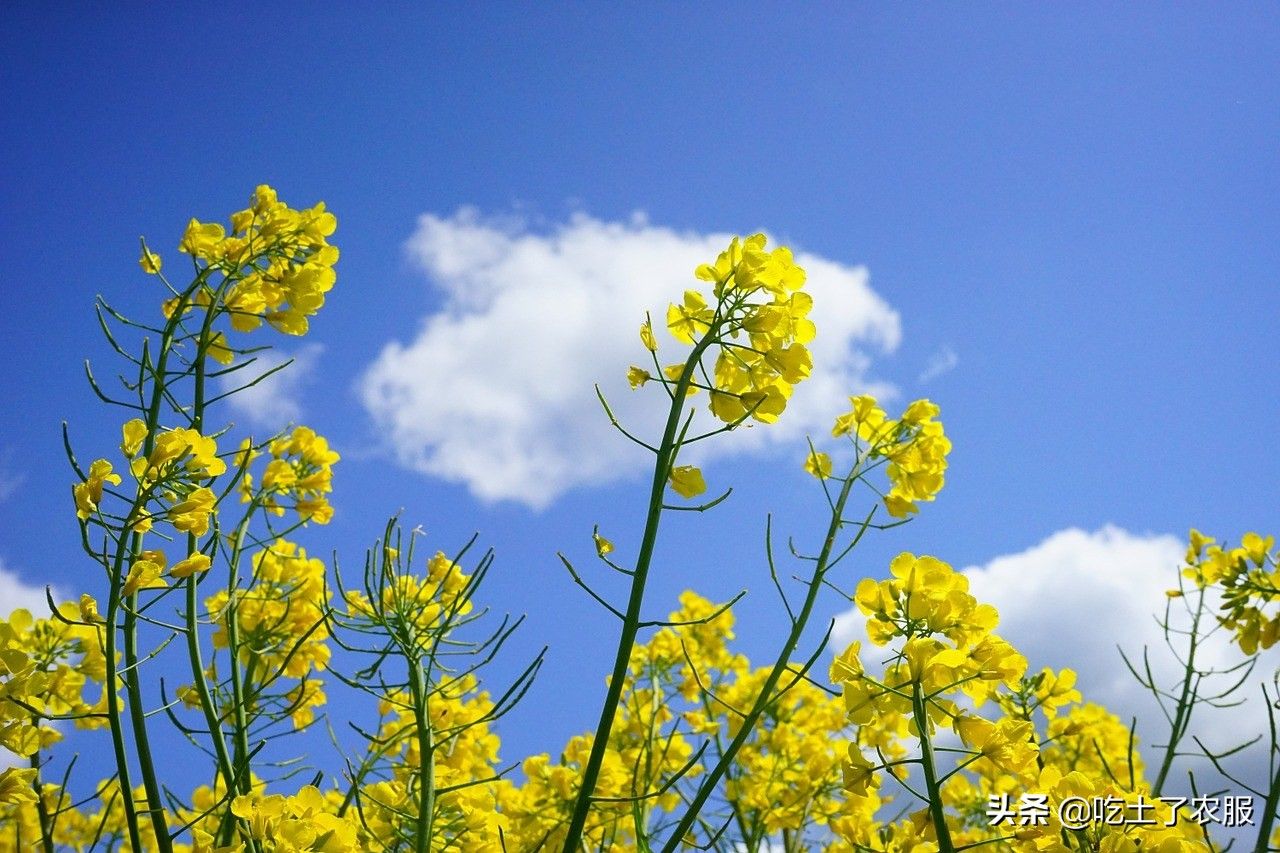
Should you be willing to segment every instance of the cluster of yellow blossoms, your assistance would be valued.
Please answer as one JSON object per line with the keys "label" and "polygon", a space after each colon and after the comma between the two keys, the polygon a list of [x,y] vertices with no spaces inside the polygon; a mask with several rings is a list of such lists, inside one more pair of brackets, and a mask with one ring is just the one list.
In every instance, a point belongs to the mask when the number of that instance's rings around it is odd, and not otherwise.
{"label": "cluster of yellow blossoms", "polygon": [[[471,577],[452,559],[442,552],[437,552],[428,560],[426,576],[422,577],[407,573],[398,573],[377,592],[375,604],[366,593],[351,589],[345,593],[348,615],[380,624],[389,621],[403,622],[422,643],[441,629],[445,619],[465,616],[472,611],[472,602],[463,596]],[[399,556],[394,549],[387,549],[392,560]]]}
{"label": "cluster of yellow blossoms", "polygon": [[332,467],[341,457],[330,447],[326,439],[305,426],[297,426],[290,434],[271,441],[268,446],[271,459],[263,470],[260,488],[255,490],[255,479],[249,467],[259,455],[246,440],[237,453],[236,464],[244,471],[240,486],[241,502],[257,501],[260,506],[275,515],[282,516],[286,510],[285,500],[291,503],[300,520],[326,524],[332,519],[333,510],[327,496],[332,490]]}
{"label": "cluster of yellow blossoms", "polygon": [[[203,536],[208,532],[211,515],[216,505],[215,493],[203,482],[226,473],[226,464],[218,455],[216,440],[189,428],[170,429],[155,434],[149,454],[139,455],[148,435],[146,424],[140,419],[133,419],[122,426],[124,438],[120,447],[129,461],[129,469],[137,483],[136,498],[122,519],[124,525],[136,533],[148,532],[156,519],[168,520],[177,530]],[[99,512],[106,484],[120,485],[122,480],[108,459],[97,459],[91,465],[85,480],[72,486],[78,517],[86,521]]]}
{"label": "cluster of yellow blossoms", "polygon": [[[910,760],[858,740],[850,744],[844,784],[852,799],[879,795],[884,779],[900,778],[907,763],[921,766],[923,808],[870,835],[865,826],[840,825],[848,850],[888,844],[886,849],[938,849],[944,831],[951,849],[997,843],[1014,850],[1059,853],[1074,849],[1190,851],[1211,850],[1201,827],[1184,811],[1175,821],[1170,803],[1159,800],[1144,779],[1133,733],[1118,718],[1096,705],[1082,703],[1073,672],[1045,670],[1028,678],[1023,656],[992,632],[998,623],[995,610],[970,596],[966,577],[935,558],[902,554],[892,562],[889,580],[862,580],[855,595],[873,645],[894,647],[882,675],[865,672],[860,660],[860,644],[855,643],[832,664],[832,680],[842,685],[849,720],[857,726],[901,727],[903,719],[920,742],[918,757]],[[1084,827],[1063,826],[1059,806],[1075,798],[1109,798],[1131,814],[1145,808],[1152,820],[1114,824],[1099,820]],[[1043,821],[991,820],[991,802],[1019,802],[1021,795],[1044,796],[1047,813]],[[955,769],[942,767],[933,741],[940,729],[950,730],[963,748]],[[979,712],[990,699],[1001,714],[992,720]]]}
{"label": "cluster of yellow blossoms", "polygon": [[[996,613],[969,594],[965,577],[933,557],[896,557],[885,581],[864,580],[855,594],[873,644],[894,649],[882,673],[864,670],[857,642],[834,660],[830,677],[843,693],[834,698],[816,682],[798,678],[778,697],[744,745],[692,843],[705,844],[724,819],[749,849],[783,838],[789,849],[847,853],[870,850],[923,853],[940,845],[929,807],[905,811],[890,790],[918,758],[920,732],[952,731],[964,752],[962,767],[936,782],[952,847],[987,844],[1028,853],[1066,853],[1084,842],[1091,849],[1128,853],[1149,849],[1182,853],[1211,849],[1193,820],[1152,798],[1128,727],[1105,709],[1082,702],[1070,670],[1027,675],[1023,656],[995,635]],[[767,673],[728,648],[735,635],[733,612],[688,591],[665,627],[632,653],[626,702],[619,708],[585,841],[588,850],[643,850],[637,832],[677,807],[724,744],[735,736]],[[373,751],[348,789],[304,786],[292,794],[270,793],[255,779],[252,793],[230,798],[230,811],[244,827],[230,845],[218,845],[220,795],[204,787],[168,818],[174,828],[190,825],[192,843],[174,846],[181,853],[246,851],[347,853],[414,848],[413,813],[423,757],[413,700],[403,691],[384,696]],[[574,736],[557,759],[538,754],[522,762],[523,780],[500,778],[499,740],[488,724],[494,705],[471,674],[441,684],[430,702],[431,774],[438,794],[432,814],[435,849],[465,849],[484,853],[555,848],[566,826],[591,738]],[[56,838],[69,849],[83,849],[87,839],[121,840],[124,825],[112,783],[102,784],[96,810],[72,806],[57,785],[45,784],[45,803],[61,812]],[[1131,806],[1152,802],[1159,820],[1151,825],[1095,826],[1067,833],[1055,815],[1058,804],[1075,797],[1109,797]],[[29,769],[0,773],[0,824],[18,832],[39,832]],[[991,825],[989,803],[1024,793],[1046,794],[1050,818],[1042,825]],[[417,588],[438,591],[418,601],[448,607],[439,592],[458,571],[450,559],[435,555],[435,582],[422,578]],[[0,831],[0,850],[23,849],[7,831]],[[1001,713],[992,719],[980,713],[990,699]],[[26,616],[9,622],[32,632]]]}
{"label": "cluster of yellow blossoms", "polygon": [[[241,662],[265,673],[280,673],[291,678],[302,678],[312,671],[325,669],[330,655],[325,614],[328,603],[325,562],[313,557],[295,543],[281,539],[253,555],[251,580],[246,588],[236,591],[234,611],[239,631],[239,654]],[[228,614],[231,599],[226,589],[220,589],[205,601],[216,626],[213,638],[215,648],[228,648]]]}
{"label": "cluster of yellow blossoms", "polygon": [[94,626],[80,623],[78,609],[72,604],[63,604],[57,617],[35,619],[27,609],[17,609],[0,621],[0,746],[24,759],[59,742],[62,734],[49,722],[55,718],[75,719],[82,728],[98,728],[105,722],[100,715],[102,700],[88,701],[84,695],[91,682],[101,685],[105,678],[105,662]]}
{"label": "cluster of yellow blossoms", "polygon": [[[336,218],[320,203],[309,209],[295,210],[280,202],[274,189],[263,184],[256,189],[251,207],[231,214],[229,230],[220,224],[191,220],[178,248],[193,258],[206,281],[193,297],[194,307],[214,306],[228,315],[233,329],[244,332],[256,329],[264,319],[277,330],[297,336],[308,332],[308,318],[324,306],[325,296],[337,280],[334,268],[340,252],[326,240],[336,229]],[[209,355],[228,363],[232,355],[222,336],[209,342]],[[146,272],[160,273],[160,257],[145,248],[140,263]],[[185,311],[193,306],[176,297],[165,302],[164,311],[168,318],[181,304]],[[223,275],[219,284],[207,277],[214,270]]]}
{"label": "cluster of yellow blossoms", "polygon": [[[884,461],[891,487],[884,497],[885,507],[893,517],[902,518],[918,511],[917,502],[932,501],[943,486],[951,443],[944,433],[942,422],[936,420],[940,407],[926,399],[916,400],[907,407],[898,420],[889,419],[872,395],[850,396],[851,410],[837,417],[832,428],[832,437],[848,437],[858,449],[860,462]],[[828,454],[812,449],[803,465],[807,472],[820,479],[832,477],[832,460]]]}
{"label": "cluster of yellow blossoms", "polygon": [[[698,266],[695,277],[712,284],[713,305],[699,290],[686,291],[682,302],[669,305],[666,326],[676,341],[696,347],[693,359],[661,368],[664,383],[671,387],[685,380],[687,395],[701,388],[709,391],[711,413],[726,423],[737,423],[749,416],[763,423],[775,422],[786,406],[794,385],[808,377],[813,363],[806,345],[814,338],[817,329],[808,317],[814,302],[802,289],[807,278],[786,246],[766,251],[766,237],[759,233],[743,239],[735,238],[714,263]],[[701,368],[700,355],[713,345],[719,348],[712,378]],[[656,357],[657,343],[648,320],[641,327],[641,342]],[[627,375],[634,388],[653,378],[645,369],[633,366]]]}
{"label": "cluster of yellow blossoms", "polygon": [[1264,537],[1255,532],[1246,533],[1237,547],[1228,549],[1194,529],[1190,533],[1184,576],[1200,587],[1217,587],[1223,593],[1221,623],[1233,633],[1237,644],[1246,655],[1274,646],[1280,637],[1280,560],[1275,551],[1275,536]]}
{"label": "cluster of yellow blossoms", "polygon": [[[803,290],[807,276],[787,247],[766,250],[767,238],[761,233],[742,239],[735,237],[714,263],[699,265],[694,276],[712,285],[711,302],[698,290],[686,290],[682,302],[669,304],[665,324],[676,341],[693,347],[684,361],[663,365],[658,361],[658,344],[649,318],[640,325],[640,341],[652,356],[655,373],[633,364],[626,375],[633,390],[657,377],[671,395],[689,396],[707,390],[711,414],[732,428],[749,418],[764,423],[774,423],[784,410],[796,384],[809,377],[813,361],[806,345],[815,338],[816,328],[808,316],[813,306],[812,297]],[[670,473],[671,488],[686,498],[706,491],[701,473],[695,466],[675,466]],[[701,359],[714,348],[716,359],[710,374]]]}

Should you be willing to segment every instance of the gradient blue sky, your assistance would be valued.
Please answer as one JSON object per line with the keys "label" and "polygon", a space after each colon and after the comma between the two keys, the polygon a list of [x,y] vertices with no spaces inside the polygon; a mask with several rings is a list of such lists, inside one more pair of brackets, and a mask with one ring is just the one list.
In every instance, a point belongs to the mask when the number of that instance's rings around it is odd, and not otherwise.
{"label": "gradient blue sky", "polygon": [[[77,592],[100,583],[78,552],[58,425],[66,418],[84,455],[109,453],[119,433],[82,381],[81,358],[109,365],[90,307],[96,292],[132,311],[149,311],[155,294],[135,263],[140,233],[170,258],[187,217],[221,218],[264,181],[297,206],[323,198],[339,217],[340,278],[310,337],[325,348],[301,400],[305,419],[341,449],[334,524],[307,533],[307,547],[353,564],[395,509],[447,550],[474,532],[499,552],[488,595],[495,609],[529,613],[524,642],[551,645],[549,663],[528,704],[504,731],[512,758],[591,725],[609,660],[608,622],[558,569],[557,547],[586,556],[593,522],[634,542],[642,499],[634,481],[571,491],[544,510],[476,501],[465,488],[397,467],[355,393],[360,375],[390,340],[410,340],[441,299],[404,252],[420,213],[449,216],[461,206],[559,223],[575,210],[611,222],[643,210],[653,224],[698,233],[768,229],[810,252],[870,271],[872,287],[902,316],[902,346],[872,360],[871,377],[938,401],[956,446],[946,492],[916,522],[869,545],[850,576],[881,573],[889,555],[908,548],[969,566],[1029,548],[1056,531],[1113,524],[1138,534],[1275,529],[1280,466],[1273,439],[1280,418],[1275,335],[1280,309],[1280,14],[1270,5],[919,4],[911,7],[750,5],[383,6],[375,19],[320,5],[106,9],[6,4],[0,21],[0,473],[12,487],[0,504],[0,562],[27,581]],[[772,650],[781,623],[760,565],[762,514],[772,507],[789,530],[810,531],[820,504],[793,451],[713,462],[707,473],[740,489],[723,513],[671,520],[650,599],[662,613],[686,585],[720,599],[749,586],[740,636],[753,657]],[[944,350],[957,355],[955,368],[922,384],[917,377]]]}

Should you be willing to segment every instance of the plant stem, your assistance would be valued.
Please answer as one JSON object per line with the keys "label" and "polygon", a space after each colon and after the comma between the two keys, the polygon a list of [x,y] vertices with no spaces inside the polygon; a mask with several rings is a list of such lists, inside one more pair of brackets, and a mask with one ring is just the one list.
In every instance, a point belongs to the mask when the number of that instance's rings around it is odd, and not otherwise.
{"label": "plant stem", "polygon": [[928,795],[928,807],[937,838],[940,853],[954,853],[954,848],[946,821],[932,744],[928,729],[929,723],[926,706],[919,681],[913,683],[913,718],[919,735],[921,748],[921,764]]}
{"label": "plant stem", "polygon": [[156,846],[163,853],[171,853],[172,847],[146,728],[146,716],[142,697],[137,648],[137,619],[136,612],[137,600],[136,594],[128,597],[124,623],[124,659],[130,674],[125,679],[130,717],[147,800],[147,808],[156,838]]}
{"label": "plant stem", "polygon": [[429,715],[427,691],[423,681],[421,668],[413,656],[407,656],[409,665],[408,671],[411,694],[413,701],[419,751],[419,796],[415,836],[415,853],[428,853],[431,849],[435,800],[434,767],[434,746]]}
{"label": "plant stem", "polygon": [[135,805],[133,798],[128,760],[124,739],[124,727],[117,688],[116,656],[117,652],[117,614],[120,606],[122,551],[118,551],[111,579],[104,630],[104,656],[106,664],[106,688],[107,710],[127,833],[133,850],[143,850]]}
{"label": "plant stem", "polygon": [[[750,735],[757,721],[774,698],[774,692],[783,672],[787,670],[792,655],[811,616],[841,526],[843,512],[857,474],[856,467],[843,485],[832,510],[831,521],[812,575],[804,603],[793,623],[791,631],[766,681],[749,712],[745,716],[737,734],[720,756],[716,764],[704,778],[696,794],[663,849],[663,853],[671,853],[691,829],[705,803],[710,797]],[[867,529],[864,523],[862,533]]]}
{"label": "plant stem", "polygon": [[[1181,685],[1180,693],[1174,719],[1171,724],[1169,737],[1159,772],[1152,787],[1152,796],[1159,798],[1177,752],[1177,747],[1189,725],[1194,703],[1189,701],[1193,680],[1196,674],[1195,659],[1199,637],[1199,627],[1204,610],[1205,589],[1201,587],[1198,601],[1189,636],[1189,645]],[[1168,631],[1166,610],[1166,636]]]}
{"label": "plant stem", "polygon": [[1264,804],[1257,838],[1254,848],[1254,853],[1266,853],[1271,849],[1270,840],[1272,829],[1277,817],[1277,812],[1280,807],[1280,766],[1278,766],[1271,782],[1267,797]]}
{"label": "plant stem", "polygon": [[[37,772],[31,784],[36,794],[36,805],[38,814],[42,844],[44,853],[53,853],[54,849],[52,820],[44,800],[43,786],[40,777],[40,768],[39,751],[30,756],[30,768]],[[39,719],[35,718],[32,722],[38,727]]]}
{"label": "plant stem", "polygon": [[638,633],[646,582],[656,542],[668,479],[678,447],[677,436],[686,398],[686,392],[693,377],[694,368],[714,338],[710,329],[690,353],[673,394],[664,432],[656,458],[645,527],[633,575],[628,604],[616,653],[614,666],[581,786],[579,790],[563,849],[565,853],[577,853],[579,848],[617,709],[625,683],[631,654]]}

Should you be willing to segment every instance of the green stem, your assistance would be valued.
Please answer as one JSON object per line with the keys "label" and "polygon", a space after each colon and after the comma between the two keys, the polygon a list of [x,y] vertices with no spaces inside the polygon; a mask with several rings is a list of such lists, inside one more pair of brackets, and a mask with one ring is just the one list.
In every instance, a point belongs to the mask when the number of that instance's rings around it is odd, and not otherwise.
{"label": "green stem", "polygon": [[[129,673],[125,680],[135,745],[157,848],[162,853],[171,853],[172,846],[148,737],[137,655],[137,593],[128,597],[123,626],[124,640],[124,660]],[[152,391],[146,419],[147,432],[141,452],[145,458],[154,448],[154,438],[159,422],[160,410],[166,388],[165,376],[174,333],[184,304],[180,303],[174,317],[167,323],[161,338],[160,349],[153,371]],[[131,560],[136,560],[142,549],[143,536],[135,532],[128,537]],[[121,563],[117,558],[117,571],[113,580],[113,603],[119,608],[119,587]],[[107,656],[113,679],[110,692],[114,692],[113,649]],[[109,607],[108,625],[115,626],[114,609]],[[132,791],[127,789],[122,793],[127,804],[132,800]],[[118,716],[111,719],[114,727],[118,722]],[[125,543],[122,530],[121,547]]]}
{"label": "green stem", "polygon": [[919,735],[921,747],[921,765],[927,789],[929,812],[934,826],[940,853],[954,853],[954,847],[946,821],[932,744],[929,734],[929,723],[926,705],[918,680],[913,686],[913,718]]}
{"label": "green stem", "polygon": [[138,663],[136,600],[136,594],[128,597],[123,628],[124,632],[124,659],[129,672],[125,680],[132,728],[147,801],[147,808],[155,835],[157,848],[163,853],[171,853],[172,847],[146,727],[146,716],[143,701]]}
{"label": "green stem", "polygon": [[[188,655],[201,708],[212,739],[219,770],[223,779],[227,796],[231,796],[234,786],[234,773],[211,692],[206,680],[198,630],[198,610],[197,577],[193,575],[187,579],[185,620],[187,624]],[[230,843],[229,832],[233,822],[226,818],[231,815],[229,809],[224,813],[218,836],[228,835],[222,843]],[[194,547],[193,536],[189,540],[189,549]]]}
{"label": "green stem", "polygon": [[1280,767],[1277,767],[1275,775],[1271,781],[1269,792],[1264,805],[1257,838],[1254,848],[1254,853],[1266,853],[1270,848],[1270,840],[1273,826],[1277,817],[1277,812],[1280,807]]}
{"label": "green stem", "polygon": [[[705,803],[712,795],[768,705],[776,698],[773,694],[782,675],[788,669],[792,655],[810,618],[842,524],[843,512],[854,482],[858,479],[856,467],[843,485],[832,510],[831,521],[811,578],[804,603],[793,623],[791,631],[750,711],[745,716],[737,734],[720,756],[716,764],[704,778],[696,794],[663,849],[663,853],[671,853],[691,829]],[[867,529],[864,523],[862,533]]]}
{"label": "green stem", "polygon": [[1177,707],[1160,769],[1152,788],[1152,796],[1159,798],[1177,752],[1177,747],[1188,727],[1193,707],[1189,700],[1192,682],[1196,672],[1194,664],[1199,636],[1199,626],[1204,609],[1205,588],[1201,588],[1195,614],[1189,635],[1189,644]]}
{"label": "green stem", "polygon": [[123,559],[123,550],[118,550],[111,579],[104,630],[104,656],[106,664],[105,682],[106,686],[107,711],[127,832],[133,850],[143,850],[135,803],[133,797],[127,753],[124,741],[124,725],[121,713],[117,683],[119,679],[116,669],[117,643],[117,616],[120,605],[121,578],[121,566]]}
{"label": "green stem", "polygon": [[[32,783],[36,796],[36,804],[40,826],[41,838],[44,853],[53,853],[54,849],[53,836],[53,824],[44,799],[43,787],[40,777],[40,768],[39,751],[30,756],[30,766],[36,773]],[[33,725],[39,726],[39,721],[38,718],[32,720]]]}
{"label": "green stem", "polygon": [[[234,796],[236,789],[236,770],[227,748],[218,713],[206,677],[199,635],[199,606],[196,575],[187,578],[185,619],[187,628],[188,655],[195,686],[213,745],[219,770],[224,780],[227,798]],[[206,407],[206,387],[207,377],[206,358],[215,312],[211,310],[206,313],[197,343],[193,374],[192,428],[202,434]],[[229,808],[223,813],[217,834],[221,843],[230,845],[234,822]],[[198,547],[197,537],[189,535],[187,541],[188,554],[195,553]]]}
{"label": "green stem", "polygon": [[408,669],[409,681],[414,710],[419,752],[419,798],[416,818],[415,853],[427,853],[432,848],[431,843],[435,802],[434,760],[434,745],[429,714],[427,692],[423,682],[421,668],[411,656]]}
{"label": "green stem", "polygon": [[695,366],[712,342],[713,336],[710,329],[690,353],[673,395],[665,428],[656,459],[645,527],[633,575],[628,603],[616,653],[612,674],[580,788],[578,792],[563,849],[565,853],[577,853],[579,848],[617,709],[625,683],[631,654],[638,633],[646,582],[656,542],[668,479],[678,446],[677,436],[686,398],[686,392],[692,379]]}
{"label": "green stem", "polygon": [[233,710],[234,773],[241,794],[251,793],[251,777],[249,764],[248,723],[244,701],[244,687],[238,654],[240,644],[238,618],[238,575],[239,561],[249,515],[236,531],[232,555],[229,562],[228,599],[225,614]]}

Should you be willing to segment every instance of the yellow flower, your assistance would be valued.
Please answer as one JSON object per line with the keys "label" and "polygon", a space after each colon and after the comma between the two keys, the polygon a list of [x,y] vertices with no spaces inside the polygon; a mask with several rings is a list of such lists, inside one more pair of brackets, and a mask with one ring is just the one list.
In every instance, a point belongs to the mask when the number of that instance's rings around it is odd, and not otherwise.
{"label": "yellow flower", "polygon": [[603,557],[614,551],[614,546],[612,542],[599,534],[598,528],[593,531],[592,537],[597,551],[598,556]]}
{"label": "yellow flower", "polygon": [[707,330],[715,311],[708,307],[706,300],[698,291],[689,290],[684,293],[683,305],[671,304],[668,309],[667,320],[668,329],[677,340],[685,344],[692,344],[695,338]]}
{"label": "yellow flower", "polygon": [[208,531],[210,514],[213,512],[216,501],[214,493],[208,487],[201,487],[191,492],[185,500],[173,505],[170,510],[169,521],[178,530],[191,533],[196,536],[204,536]]}
{"label": "yellow flower", "polygon": [[299,498],[296,503],[295,508],[303,522],[312,521],[322,525],[329,523],[332,519],[334,511],[332,506],[327,499],[321,496],[307,498]]}
{"label": "yellow flower", "polygon": [[197,552],[180,561],[172,566],[169,571],[170,576],[176,578],[186,578],[196,573],[207,571],[211,565],[210,556]]}
{"label": "yellow flower", "polygon": [[[686,365],[683,363],[674,363],[663,368],[663,373],[666,377],[672,386],[678,385],[685,374]],[[699,389],[694,383],[695,379],[691,375],[690,382],[686,385],[685,396],[688,397],[697,394]]]}
{"label": "yellow flower", "polygon": [[154,447],[146,461],[145,472],[147,477],[155,479],[165,473],[165,467],[176,460],[185,459],[184,471],[198,478],[221,476],[226,470],[226,464],[218,455],[216,440],[193,429],[177,428],[162,433],[156,436]]}
{"label": "yellow flower", "polygon": [[1255,532],[1248,532],[1242,538],[1241,544],[1248,558],[1260,567],[1264,565],[1268,554],[1274,546],[1274,536],[1268,536],[1264,538]]}
{"label": "yellow flower", "polygon": [[646,318],[640,328],[640,338],[645,348],[651,352],[656,352],[657,346],[656,340],[654,336],[650,320]]}
{"label": "yellow flower", "polygon": [[121,483],[120,475],[114,473],[110,461],[103,459],[98,459],[91,464],[87,479],[72,488],[77,508],[77,516],[81,519],[87,519],[97,508],[102,499],[105,483],[117,485]]}
{"label": "yellow flower", "polygon": [[86,593],[81,595],[79,606],[80,616],[82,621],[90,623],[99,623],[104,621],[99,613],[96,601],[91,595]]}
{"label": "yellow flower", "polygon": [[142,589],[163,588],[168,584],[160,577],[164,570],[164,559],[152,559],[145,555],[153,555],[158,552],[145,552],[132,565],[126,578],[123,588],[123,595],[128,596],[132,595]]}
{"label": "yellow flower", "polygon": [[832,468],[832,462],[828,454],[816,451],[812,449],[806,459],[804,466],[804,470],[811,475],[819,479],[825,479],[831,476]]}
{"label": "yellow flower", "polygon": [[692,498],[706,491],[706,485],[702,473],[698,467],[688,466],[677,466],[672,469],[669,480],[672,488],[683,497]]}
{"label": "yellow flower", "polygon": [[885,497],[884,502],[886,509],[893,518],[904,518],[919,511],[914,502],[897,494],[891,493]]}
{"label": "yellow flower", "polygon": [[189,222],[179,247],[179,251],[207,260],[215,259],[217,246],[225,239],[225,229],[218,223],[202,223],[193,217]]}
{"label": "yellow flower", "polygon": [[33,769],[26,769],[11,767],[0,773],[0,804],[15,805],[26,803],[34,803],[37,799],[33,785],[36,779],[37,771]]}
{"label": "yellow flower", "polygon": [[205,352],[207,356],[224,365],[228,365],[234,360],[234,352],[230,349],[225,336],[220,330],[211,336],[208,342]]}
{"label": "yellow flower", "polygon": [[143,271],[149,274],[157,274],[161,271],[162,262],[161,258],[144,245],[141,256],[139,260],[139,264]]}
{"label": "yellow flower", "polygon": [[143,420],[134,418],[124,424],[122,428],[123,439],[121,446],[122,451],[126,456],[131,458],[137,454],[147,436],[147,427]]}
{"label": "yellow flower", "polygon": [[647,371],[637,366],[631,366],[628,371],[627,376],[631,389],[639,388],[652,378],[651,374]]}

